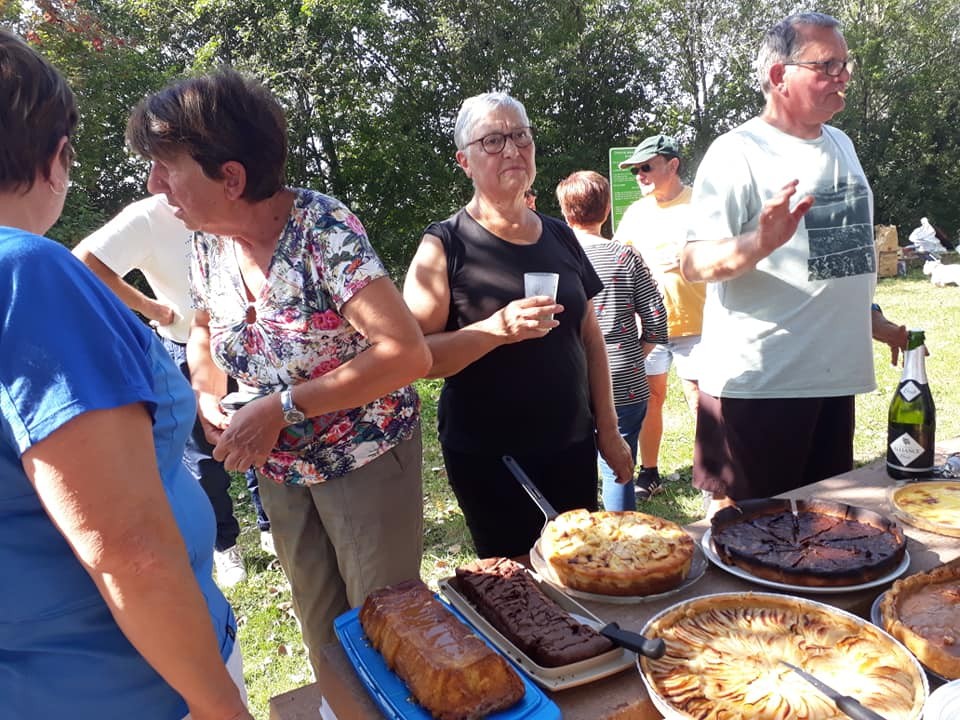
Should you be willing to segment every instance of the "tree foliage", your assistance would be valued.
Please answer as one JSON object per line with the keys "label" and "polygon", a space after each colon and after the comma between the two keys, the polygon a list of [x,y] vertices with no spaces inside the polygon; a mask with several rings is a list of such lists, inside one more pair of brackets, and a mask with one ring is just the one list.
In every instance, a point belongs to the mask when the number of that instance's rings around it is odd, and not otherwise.
{"label": "tree foliage", "polygon": [[[123,131],[128,110],[141,97],[179,76],[229,65],[259,77],[279,96],[288,114],[290,145],[288,181],[336,195],[356,210],[394,274],[403,270],[425,226],[462,206],[472,190],[453,160],[452,123],[462,99],[485,90],[505,90],[522,99],[537,130],[540,208],[557,212],[552,187],[566,174],[585,167],[605,173],[608,147],[632,144],[653,132],[668,131],[684,140],[690,171],[714,137],[755,114],[762,105],[751,65],[763,30],[793,8],[782,0],[760,3],[732,0],[298,0],[41,0],[5,6],[3,14],[69,77],[78,96],[82,117],[73,190],[55,236],[70,244],[144,191],[146,165],[123,148]],[[859,66],[848,96],[848,108],[835,122],[852,135],[875,191],[878,222],[899,224],[904,235],[924,214],[953,235],[960,224],[960,207],[948,201],[960,191],[960,142],[954,128],[960,97],[960,79],[946,71],[960,62],[960,9],[954,0],[845,0],[821,8],[839,17]]]}
{"label": "tree foliage", "polygon": [[960,79],[953,70],[960,61],[960,5],[954,0],[864,2],[842,2],[833,10],[844,25],[849,46],[859,65],[849,91],[847,109],[836,120],[853,138],[876,195],[876,222],[899,225],[901,237],[919,225],[923,215],[955,237],[960,226],[960,206],[955,202],[960,185],[960,135],[957,131],[957,120],[960,115]]}

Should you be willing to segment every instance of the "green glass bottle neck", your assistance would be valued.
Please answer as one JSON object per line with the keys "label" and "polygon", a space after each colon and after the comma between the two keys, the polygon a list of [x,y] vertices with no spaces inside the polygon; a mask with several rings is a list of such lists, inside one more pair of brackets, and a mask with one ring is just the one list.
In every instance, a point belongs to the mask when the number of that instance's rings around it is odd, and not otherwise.
{"label": "green glass bottle neck", "polygon": [[925,334],[923,330],[909,330],[908,334],[907,351],[922,347],[925,342]]}

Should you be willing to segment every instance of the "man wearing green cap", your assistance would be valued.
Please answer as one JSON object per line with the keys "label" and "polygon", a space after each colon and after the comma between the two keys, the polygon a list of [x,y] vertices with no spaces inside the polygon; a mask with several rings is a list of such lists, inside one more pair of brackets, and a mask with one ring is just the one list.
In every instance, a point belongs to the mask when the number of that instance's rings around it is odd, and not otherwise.
{"label": "man wearing green cap", "polygon": [[650,393],[647,410],[640,433],[639,448],[642,468],[637,481],[637,498],[644,500],[663,490],[658,470],[658,457],[663,425],[662,410],[667,390],[667,373],[673,361],[689,406],[696,413],[698,391],[694,352],[700,340],[705,290],[704,283],[692,283],[684,279],[680,271],[679,258],[687,235],[687,218],[692,191],[680,179],[681,160],[677,141],[671,136],[659,134],[644,139],[629,158],[618,165],[622,169],[631,168],[644,196],[629,207],[618,225],[614,240],[633,246],[640,253],[658,285],[667,313],[669,343],[655,346],[644,361]]}

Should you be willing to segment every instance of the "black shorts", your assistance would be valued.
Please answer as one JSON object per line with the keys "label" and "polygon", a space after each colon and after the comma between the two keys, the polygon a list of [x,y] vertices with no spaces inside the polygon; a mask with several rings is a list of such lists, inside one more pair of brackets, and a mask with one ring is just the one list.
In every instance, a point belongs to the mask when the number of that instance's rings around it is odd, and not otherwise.
{"label": "black shorts", "polygon": [[717,398],[700,391],[694,454],[693,481],[694,487],[736,500],[771,497],[852,469],[855,420],[854,396],[819,398],[754,399]]}
{"label": "black shorts", "polygon": [[[449,482],[461,507],[479,557],[514,557],[527,554],[539,537],[546,520],[545,516],[502,462],[501,455],[493,455],[459,452],[444,446],[442,449]],[[598,510],[598,484],[597,451],[593,435],[588,439],[546,454],[513,456],[557,512],[583,508],[593,511]]]}

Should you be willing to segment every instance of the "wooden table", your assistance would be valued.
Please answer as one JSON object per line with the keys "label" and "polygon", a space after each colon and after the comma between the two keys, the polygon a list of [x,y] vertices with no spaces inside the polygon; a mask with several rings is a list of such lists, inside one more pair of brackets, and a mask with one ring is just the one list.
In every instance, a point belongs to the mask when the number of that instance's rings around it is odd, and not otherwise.
{"label": "wooden table", "polygon": [[[380,713],[362,686],[339,644],[334,643],[321,648],[322,664],[316,683],[272,698],[270,702],[270,720],[356,720],[380,717]],[[561,709],[565,720],[657,720],[661,717],[652,704],[638,672],[630,670],[580,687],[548,693]],[[582,603],[602,620],[615,621],[625,628],[639,631],[648,619],[661,610],[682,600],[714,593],[755,591],[779,592],[744,580],[711,565],[700,580],[684,590],[665,599],[636,604],[611,604],[586,601]],[[863,507],[889,515],[888,491],[895,484],[886,474],[883,460],[878,460],[853,471],[801,488],[784,496],[800,499],[821,498]],[[904,524],[910,558],[909,574],[929,569],[960,556],[960,539],[934,534]],[[807,594],[791,590],[788,594],[806,597],[867,617],[872,601],[887,587],[878,587],[857,592],[834,594]],[[686,527],[698,542],[710,524],[703,520]],[[940,455],[960,451],[960,437],[939,446]],[[322,704],[325,711],[317,713]]]}

